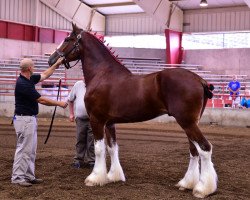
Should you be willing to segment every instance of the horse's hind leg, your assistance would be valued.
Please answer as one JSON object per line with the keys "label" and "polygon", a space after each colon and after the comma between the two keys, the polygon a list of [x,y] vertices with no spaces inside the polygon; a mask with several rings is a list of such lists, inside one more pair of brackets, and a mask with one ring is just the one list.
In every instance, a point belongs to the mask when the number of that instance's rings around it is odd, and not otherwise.
{"label": "horse's hind leg", "polygon": [[95,164],[93,170],[89,176],[85,179],[85,183],[87,186],[102,185],[108,183],[107,173],[106,162],[106,148],[104,138],[104,124],[103,124],[96,122],[91,121],[91,125],[95,139],[95,145],[94,143],[95,149]]}
{"label": "horse's hind leg", "polygon": [[[193,190],[193,194],[194,196],[199,198],[203,198],[215,192],[217,188],[217,175],[215,170],[211,161],[212,151],[212,146],[206,139],[202,134],[200,130],[197,125],[197,124],[194,123],[190,125],[184,126],[179,123],[185,131],[189,139],[194,145],[198,151],[201,162],[200,174],[198,183],[194,186]],[[193,162],[193,161],[190,162],[196,163],[197,163],[197,159]],[[195,168],[196,167],[198,165],[194,164]]]}
{"label": "horse's hind leg", "polygon": [[107,141],[108,146],[107,147],[108,151],[110,155],[111,161],[111,165],[110,170],[108,173],[108,179],[110,182],[125,181],[125,177],[121,166],[120,164],[118,152],[119,150],[116,140],[115,127],[113,124],[107,124],[105,129]]}
{"label": "horse's hind leg", "polygon": [[196,148],[193,143],[189,141],[190,147],[190,159],[188,169],[183,179],[179,181],[177,185],[176,186],[181,190],[189,189],[192,190],[199,181],[199,175],[200,177],[199,168],[199,156],[197,151]]}

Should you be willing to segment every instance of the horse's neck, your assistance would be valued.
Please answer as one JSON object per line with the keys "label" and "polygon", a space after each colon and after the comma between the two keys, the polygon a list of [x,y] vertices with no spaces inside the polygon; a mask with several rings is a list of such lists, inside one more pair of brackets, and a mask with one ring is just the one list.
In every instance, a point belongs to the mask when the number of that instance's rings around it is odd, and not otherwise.
{"label": "horse's neck", "polygon": [[[119,75],[126,74],[130,74],[131,72],[124,66],[118,62],[105,46],[94,38],[91,38],[87,40],[83,43],[84,49],[82,61],[83,71],[86,82],[87,85],[91,80],[94,77],[98,74],[113,73],[119,73]],[[94,36],[90,36],[88,37],[92,37]]]}

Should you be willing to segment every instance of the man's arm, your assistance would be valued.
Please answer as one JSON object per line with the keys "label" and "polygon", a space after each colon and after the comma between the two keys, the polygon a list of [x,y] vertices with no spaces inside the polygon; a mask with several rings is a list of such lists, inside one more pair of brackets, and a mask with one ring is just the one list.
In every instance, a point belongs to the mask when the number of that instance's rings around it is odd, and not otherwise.
{"label": "man's arm", "polygon": [[73,122],[75,117],[74,114],[74,102],[70,101],[68,101],[69,107],[69,112],[70,114],[69,119],[72,123]]}
{"label": "man's arm", "polygon": [[40,82],[48,78],[54,73],[55,69],[57,69],[61,64],[64,58],[60,57],[56,62],[56,63],[49,68],[43,72],[41,73],[41,77],[39,82]]}
{"label": "man's arm", "polygon": [[66,108],[68,104],[67,102],[59,101],[57,101],[47,98],[41,96],[41,98],[40,96],[37,100],[38,103],[49,106],[58,106],[64,108]]}

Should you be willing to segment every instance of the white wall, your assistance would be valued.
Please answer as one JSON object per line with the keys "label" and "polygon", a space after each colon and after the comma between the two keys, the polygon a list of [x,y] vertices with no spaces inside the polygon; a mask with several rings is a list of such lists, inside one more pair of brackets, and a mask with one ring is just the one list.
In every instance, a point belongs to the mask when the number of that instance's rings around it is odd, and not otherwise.
{"label": "white wall", "polygon": [[24,23],[33,24],[35,23],[35,19],[36,1],[32,0],[0,0],[0,19],[11,21],[20,22]]}
{"label": "white wall", "polygon": [[240,49],[217,49],[195,50],[185,50],[185,55],[184,59],[185,63],[190,64],[195,64],[204,65],[203,69],[207,70],[211,70],[213,73],[222,74],[244,74],[248,75],[248,79],[250,79],[250,48],[244,48]]}
{"label": "white wall", "polygon": [[122,35],[141,34],[164,34],[164,27],[160,25],[157,21],[150,16],[144,13],[141,13],[137,14],[132,14],[114,15],[110,15],[106,17],[106,35]]}
{"label": "white wall", "polygon": [[[71,30],[71,21],[72,21],[85,30],[89,22],[92,9],[88,6],[82,3],[78,0],[62,0],[58,1],[44,0],[40,0],[42,4],[42,10],[40,22],[42,26],[55,27],[55,25],[60,26],[62,30],[63,29]],[[103,34],[105,30],[105,16],[101,15],[100,13],[96,12],[93,17],[91,27],[93,31],[99,32]],[[59,15],[63,17],[64,17],[65,20],[61,19],[60,21],[57,20]]]}
{"label": "white wall", "polygon": [[[183,11],[176,6],[173,6],[173,8],[171,11],[171,4],[173,3],[167,0],[161,1],[163,0],[153,0],[155,1],[149,0],[142,0],[144,1],[138,0],[134,0],[134,2],[140,6],[145,12],[155,20],[165,29],[169,29],[177,31],[182,32],[183,25]],[[171,22],[168,28],[168,20],[171,19],[170,22]],[[170,16],[170,12],[172,12],[171,17]]]}
{"label": "white wall", "polygon": [[242,7],[234,7],[224,8],[210,9],[192,10],[184,11],[184,32],[215,32],[236,31],[242,31],[246,30],[249,31],[250,29],[250,11],[249,7],[245,6],[240,6]]}
{"label": "white wall", "polygon": [[120,48],[114,47],[111,49],[115,50],[115,55],[119,54],[117,55],[120,57],[127,57],[144,58],[159,58],[165,61],[166,59],[166,50],[162,49],[154,49],[136,48]]}
{"label": "white wall", "polygon": [[[90,16],[91,8],[82,3],[78,0],[41,0],[0,0],[0,20],[11,21],[19,23],[23,23],[37,26],[48,27],[54,29],[67,30],[71,30],[71,22],[77,23],[78,26],[85,29],[89,21]],[[105,16],[98,13],[96,13],[93,18],[92,23],[92,30],[104,33],[105,27]]]}
{"label": "white wall", "polygon": [[0,54],[0,59],[4,59],[19,58],[23,56],[24,55],[41,55],[45,53],[48,53],[53,52],[58,45],[58,44],[45,43],[31,42],[15,40],[8,39],[4,39],[0,38],[0,45],[1,49]]}

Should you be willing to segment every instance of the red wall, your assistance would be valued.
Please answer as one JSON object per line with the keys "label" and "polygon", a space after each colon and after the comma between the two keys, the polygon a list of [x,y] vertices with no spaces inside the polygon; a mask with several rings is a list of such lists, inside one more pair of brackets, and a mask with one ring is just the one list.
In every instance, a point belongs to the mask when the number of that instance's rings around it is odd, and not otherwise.
{"label": "red wall", "polygon": [[59,31],[55,31],[54,38],[54,43],[60,44],[65,38],[66,37],[67,37],[69,33],[67,32]]}
{"label": "red wall", "polygon": [[0,38],[7,38],[7,22],[0,21]]}
{"label": "red wall", "polygon": [[180,64],[182,60],[183,50],[181,45],[182,39],[182,32],[174,31],[167,29],[165,30],[166,42],[166,51],[167,57],[166,55],[167,60],[167,64]]}
{"label": "red wall", "polygon": [[46,43],[53,43],[54,41],[54,30],[45,28],[40,28],[39,31],[39,42]]}
{"label": "red wall", "polygon": [[38,27],[24,24],[15,23],[6,21],[1,21],[0,19],[0,38],[4,38],[20,40],[31,41],[46,43],[61,43],[61,42],[68,34],[69,33],[65,31],[61,31],[47,28]]}

